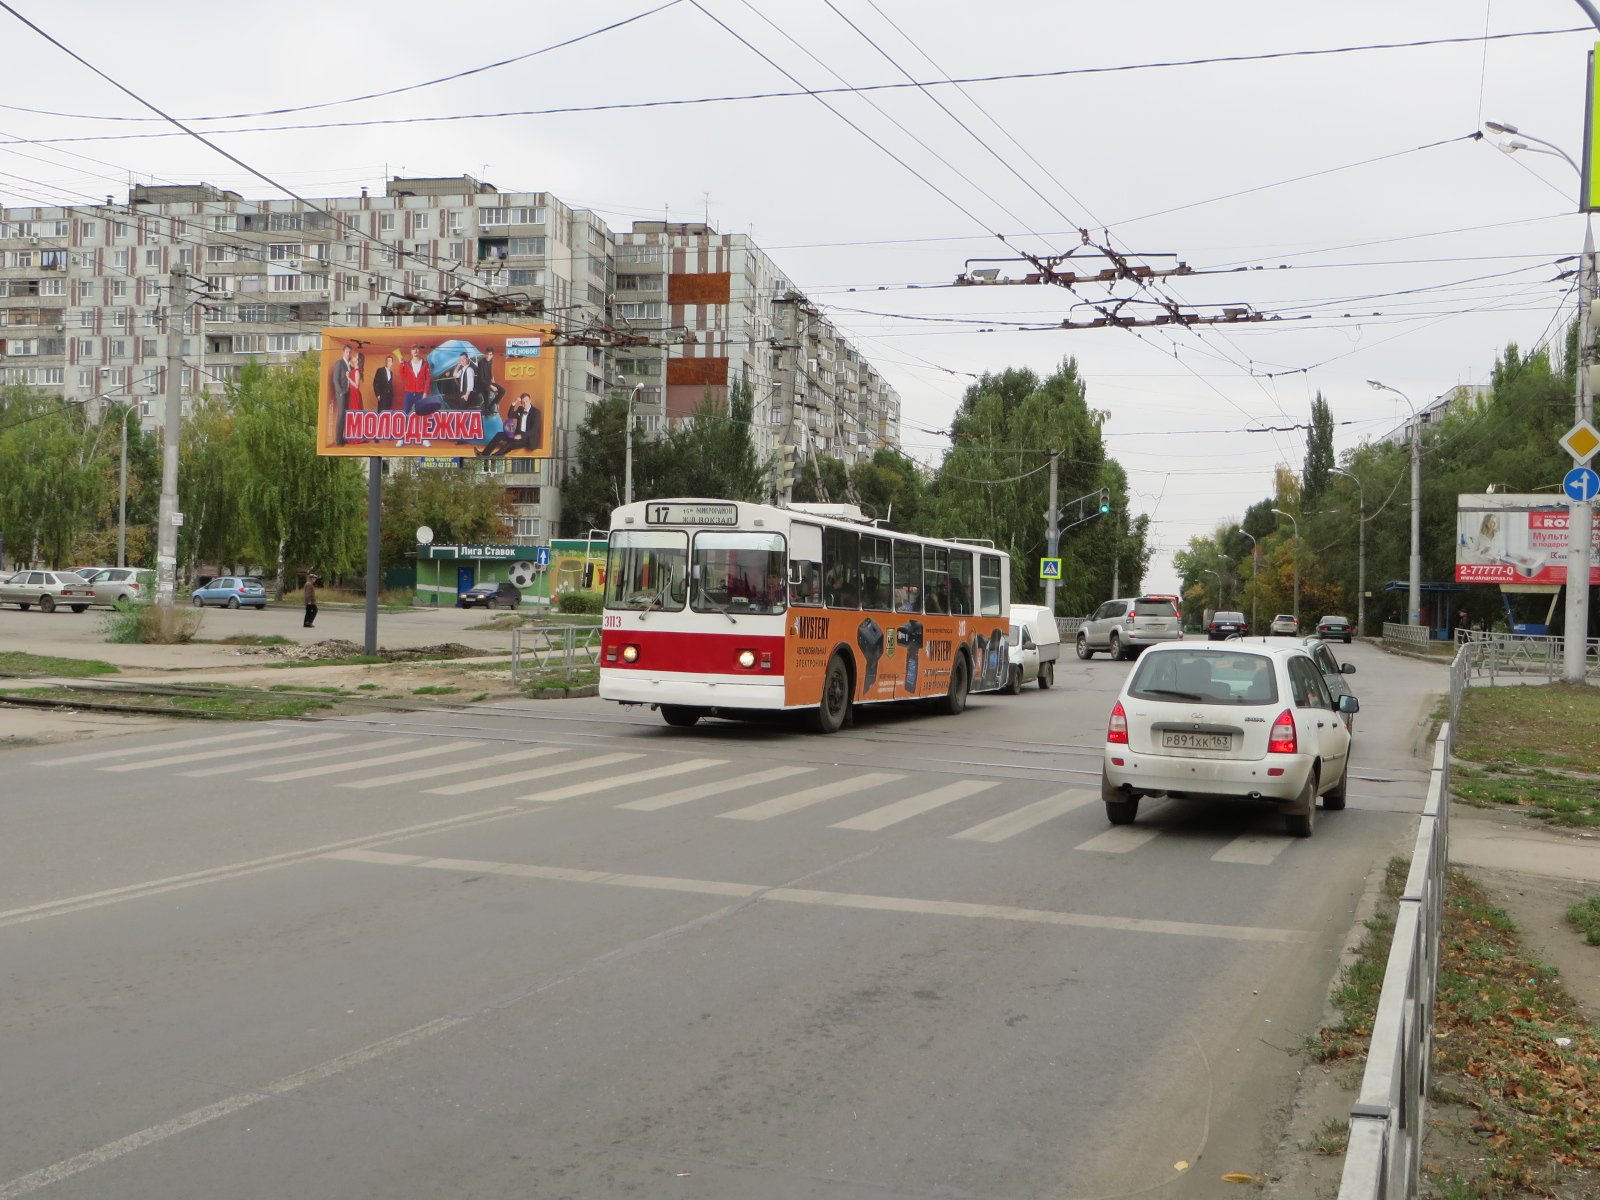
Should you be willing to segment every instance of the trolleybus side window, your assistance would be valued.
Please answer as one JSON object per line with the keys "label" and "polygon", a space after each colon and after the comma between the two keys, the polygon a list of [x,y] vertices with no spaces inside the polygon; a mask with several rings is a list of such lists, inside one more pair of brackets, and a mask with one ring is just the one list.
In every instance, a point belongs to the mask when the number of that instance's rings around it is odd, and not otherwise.
{"label": "trolleybus side window", "polygon": [[860,608],[860,592],[859,535],[855,530],[827,528],[823,534],[824,600],[828,607],[851,609]]}
{"label": "trolleybus side window", "polygon": [[798,605],[821,605],[823,601],[822,592],[822,529],[818,526],[796,523],[790,527],[789,563],[790,604]]}
{"label": "trolleybus side window", "polygon": [[686,593],[688,536],[682,532],[621,530],[612,533],[608,553],[606,607],[640,610],[683,609]]}
{"label": "trolleybus side window", "polygon": [[930,614],[946,614],[949,610],[948,551],[942,548],[924,547],[924,571],[923,594],[926,612]]}
{"label": "trolleybus side window", "polygon": [[894,544],[894,611],[917,613],[923,610],[921,593],[922,577],[922,545],[915,542],[897,540]]}
{"label": "trolleybus side window", "polygon": [[980,554],[979,558],[980,584],[980,600],[979,615],[988,616],[998,616],[1001,612],[1002,594],[1001,559],[998,555]]}
{"label": "trolleybus side window", "polygon": [[948,570],[949,586],[949,605],[948,610],[951,615],[973,615],[972,594],[973,553],[969,551],[952,551],[949,556]]}
{"label": "trolleybus side window", "polygon": [[893,588],[892,583],[892,541],[886,537],[862,535],[860,541],[860,560],[862,589],[861,602],[862,608],[877,611],[892,611]]}
{"label": "trolleybus side window", "polygon": [[786,559],[783,536],[775,533],[702,531],[695,536],[693,551],[691,606],[695,611],[770,613],[783,611],[786,603]]}

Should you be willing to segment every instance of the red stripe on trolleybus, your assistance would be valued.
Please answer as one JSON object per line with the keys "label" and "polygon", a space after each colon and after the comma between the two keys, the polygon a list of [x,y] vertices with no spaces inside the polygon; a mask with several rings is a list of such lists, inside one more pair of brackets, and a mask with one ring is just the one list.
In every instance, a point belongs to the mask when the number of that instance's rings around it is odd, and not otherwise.
{"label": "red stripe on trolleybus", "polygon": [[[784,676],[784,636],[747,636],[737,632],[715,633],[657,631],[636,628],[628,630],[607,630],[602,633],[601,664],[602,668],[688,674],[769,677]],[[738,664],[739,655],[748,649],[754,655],[754,666],[747,668]],[[628,646],[636,647],[637,657],[631,662],[625,661],[624,652]]]}

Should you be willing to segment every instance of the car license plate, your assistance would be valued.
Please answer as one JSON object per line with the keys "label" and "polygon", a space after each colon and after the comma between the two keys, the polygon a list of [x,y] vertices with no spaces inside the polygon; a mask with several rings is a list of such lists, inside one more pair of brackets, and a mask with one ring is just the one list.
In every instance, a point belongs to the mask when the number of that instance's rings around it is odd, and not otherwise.
{"label": "car license plate", "polygon": [[1162,731],[1162,748],[1213,750],[1230,750],[1232,745],[1232,736],[1226,733],[1215,733],[1172,731]]}

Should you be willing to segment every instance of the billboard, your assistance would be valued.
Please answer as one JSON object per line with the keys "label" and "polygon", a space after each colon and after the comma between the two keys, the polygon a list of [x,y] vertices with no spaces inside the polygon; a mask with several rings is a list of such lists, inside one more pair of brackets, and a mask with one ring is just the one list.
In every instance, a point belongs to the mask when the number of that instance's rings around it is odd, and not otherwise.
{"label": "billboard", "polygon": [[465,325],[364,328],[323,328],[317,430],[318,453],[323,455],[440,458],[548,458],[552,452],[556,363],[553,326]]}
{"label": "billboard", "polygon": [[[1455,581],[1465,583],[1477,583],[1565,585],[1568,541],[1568,507],[1565,501],[1547,494],[1459,494]],[[1600,584],[1600,513],[1591,534],[1591,585]]]}

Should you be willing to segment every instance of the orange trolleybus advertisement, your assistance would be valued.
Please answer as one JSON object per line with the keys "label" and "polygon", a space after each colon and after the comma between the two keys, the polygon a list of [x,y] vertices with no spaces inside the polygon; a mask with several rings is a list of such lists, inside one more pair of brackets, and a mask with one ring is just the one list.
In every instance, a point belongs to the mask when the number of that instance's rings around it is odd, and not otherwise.
{"label": "orange trolleybus advertisement", "polygon": [[464,325],[323,329],[318,416],[318,453],[331,456],[486,457],[548,458],[552,451],[555,368],[552,326]]}

